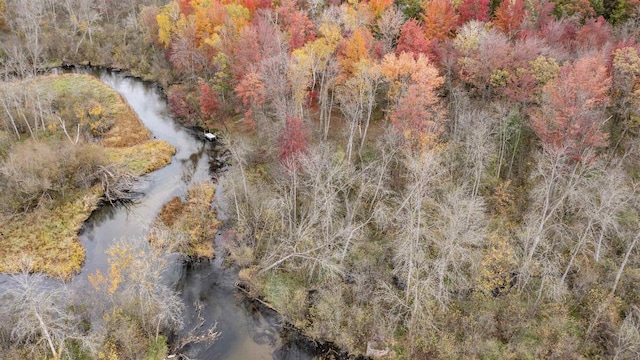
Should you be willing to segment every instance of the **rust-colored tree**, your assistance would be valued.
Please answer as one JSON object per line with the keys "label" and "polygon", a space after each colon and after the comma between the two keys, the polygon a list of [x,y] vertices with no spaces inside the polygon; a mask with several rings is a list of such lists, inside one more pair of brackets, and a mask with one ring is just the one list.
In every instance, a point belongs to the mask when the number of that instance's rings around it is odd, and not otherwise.
{"label": "rust-colored tree", "polygon": [[608,94],[611,84],[611,78],[607,75],[606,67],[602,59],[596,56],[581,58],[572,65],[566,65],[560,69],[560,75],[546,84],[543,90],[543,99],[540,108],[531,111],[531,127],[542,141],[544,145],[575,160],[589,161],[591,159],[585,156],[585,150],[602,147],[607,144],[608,136],[603,130],[603,126],[606,120],[604,110],[608,103]]}
{"label": "rust-colored tree", "polygon": [[192,14],[194,10],[192,5],[192,1],[190,0],[178,0],[179,10],[180,8],[180,13],[185,14],[183,15],[188,16]]}
{"label": "rust-colored tree", "polygon": [[265,86],[259,76],[256,72],[251,72],[242,78],[241,82],[235,87],[235,92],[240,99],[245,109],[245,118],[244,120],[245,124],[249,130],[253,130],[255,127],[255,111],[261,107],[265,100]]}
{"label": "rust-colored tree", "polygon": [[588,52],[594,49],[603,49],[605,45],[613,40],[612,26],[601,16],[596,19],[587,19],[584,26],[576,33],[576,39],[578,49]]}
{"label": "rust-colored tree", "polygon": [[494,24],[506,34],[512,36],[516,35],[520,29],[525,18],[526,13],[526,9],[524,0],[517,0],[513,1],[507,0],[503,0],[496,10]]}
{"label": "rust-colored tree", "polygon": [[168,89],[168,99],[170,112],[178,119],[184,122],[185,124],[194,125],[198,117],[198,105],[196,100],[195,102],[191,94],[190,96],[182,86],[173,86]]}
{"label": "rust-colored tree", "polygon": [[260,37],[257,28],[251,25],[244,28],[240,33],[234,50],[230,67],[234,80],[240,82],[244,75],[249,72],[256,69],[262,58],[259,47],[260,43]]}

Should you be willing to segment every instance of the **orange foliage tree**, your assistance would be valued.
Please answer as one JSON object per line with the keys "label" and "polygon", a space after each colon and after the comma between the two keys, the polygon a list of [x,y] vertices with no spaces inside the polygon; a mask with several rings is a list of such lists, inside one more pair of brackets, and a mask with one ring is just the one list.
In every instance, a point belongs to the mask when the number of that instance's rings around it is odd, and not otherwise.
{"label": "orange foliage tree", "polygon": [[435,39],[442,40],[452,36],[458,24],[458,16],[452,3],[450,0],[425,0],[422,5],[423,11],[422,16],[424,32],[427,39]]}
{"label": "orange foliage tree", "polygon": [[379,18],[386,9],[393,4],[393,0],[370,0],[369,2],[369,6],[370,8],[373,12],[375,17]]}
{"label": "orange foliage tree", "polygon": [[373,39],[371,32],[366,28],[360,27],[356,29],[351,37],[344,39],[340,49],[338,58],[341,69],[341,77],[344,79],[355,73],[355,64],[364,60],[370,60],[371,56],[370,52],[372,47]]}
{"label": "orange foliage tree", "polygon": [[438,71],[425,56],[419,55],[416,60],[412,54],[403,53],[399,55],[387,54],[384,58],[381,65],[383,75],[390,85],[388,96],[392,103],[391,111],[389,116],[393,124],[404,137],[408,144],[413,149],[425,148],[433,144],[435,138],[443,132],[445,119],[443,107],[436,91],[444,82],[443,77],[439,76]]}

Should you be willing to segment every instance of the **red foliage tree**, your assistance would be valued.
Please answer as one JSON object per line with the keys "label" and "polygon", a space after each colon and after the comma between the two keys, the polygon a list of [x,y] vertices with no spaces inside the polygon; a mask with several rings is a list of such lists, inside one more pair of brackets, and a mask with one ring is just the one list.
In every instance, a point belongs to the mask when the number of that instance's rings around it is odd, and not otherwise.
{"label": "red foliage tree", "polygon": [[169,109],[173,116],[187,125],[195,125],[199,115],[197,102],[180,86],[173,86],[169,88],[167,95],[168,97]]}
{"label": "red foliage tree", "polygon": [[533,100],[533,96],[537,88],[537,81],[530,68],[531,62],[537,58],[540,53],[540,49],[545,45],[543,41],[535,37],[531,36],[526,38],[516,39],[506,58],[503,61],[501,68],[509,73],[504,87],[497,89],[499,93],[508,97],[511,101],[521,103],[526,103]]}
{"label": "red foliage tree", "polygon": [[239,82],[245,74],[255,69],[262,59],[259,47],[260,39],[257,29],[254,25],[249,25],[242,29],[236,44],[232,58],[230,69],[233,76],[234,80]]}
{"label": "red foliage tree", "polygon": [[258,9],[263,8],[267,8],[271,7],[271,1],[259,0],[240,0],[237,2],[249,10],[251,14],[254,14]]}
{"label": "red foliage tree", "polygon": [[[511,55],[512,51],[512,45],[506,35],[493,29],[487,30],[483,27],[479,29],[471,23],[467,23],[460,31],[456,40],[456,45],[461,52],[461,56],[458,58],[459,72],[459,76],[462,80],[471,85],[485,95],[490,95],[491,91],[491,85],[495,85],[496,81],[495,76],[497,70],[504,70]],[[477,37],[481,41],[476,41]]]}
{"label": "red foliage tree", "polygon": [[201,79],[199,79],[199,91],[198,102],[200,106],[200,111],[202,119],[206,122],[214,119],[216,115],[216,111],[218,110],[218,98],[216,92],[205,82]]}
{"label": "red foliage tree", "polygon": [[542,24],[538,32],[538,37],[545,39],[548,44],[552,45],[557,50],[564,50],[563,53],[568,54],[573,52],[576,43],[577,31],[576,25],[572,22],[566,19],[562,19],[557,21],[553,20],[544,24]]}
{"label": "red foliage tree", "polygon": [[396,51],[397,55],[403,52],[413,53],[415,58],[417,58],[418,54],[423,54],[433,61],[435,57],[434,52],[434,40],[430,41],[426,40],[424,32],[417,20],[411,19],[404,24],[401,30],[401,34],[398,40]]}
{"label": "red foliage tree", "polygon": [[578,48],[586,51],[598,49],[602,49],[605,45],[613,40],[612,26],[601,16],[596,19],[591,18],[586,20],[584,25],[577,33],[576,39],[578,43]]}
{"label": "red foliage tree", "polygon": [[607,135],[602,129],[605,120],[603,111],[608,102],[608,93],[610,89],[611,79],[608,75],[603,60],[599,57],[592,56],[580,59],[573,64],[562,67],[558,78],[551,81],[543,88],[543,100],[540,108],[531,112],[531,126],[543,143],[557,151],[565,154],[576,160],[590,160],[584,158],[584,151],[607,145]]}
{"label": "red foliage tree", "polygon": [[290,50],[292,51],[303,46],[307,42],[315,39],[314,23],[307,17],[306,13],[296,8],[294,1],[285,0],[277,11],[284,29],[289,35]]}
{"label": "red foliage tree", "polygon": [[301,119],[296,117],[288,117],[285,122],[285,126],[283,127],[282,132],[278,138],[279,158],[282,163],[288,166],[295,164],[295,157],[300,154],[305,152],[308,146],[309,139],[307,133],[307,132]]}
{"label": "red foliage tree", "polygon": [[528,69],[518,68],[508,77],[505,87],[500,91],[512,101],[519,103],[526,103],[531,101],[536,90],[537,80]]}
{"label": "red foliage tree", "polygon": [[490,0],[463,0],[460,4],[458,8],[459,20],[460,25],[472,20],[476,20],[484,22],[489,21],[490,17]]}
{"label": "red foliage tree", "polygon": [[530,17],[533,21],[534,26],[533,27],[534,29],[539,30],[545,27],[550,23],[555,20],[555,16],[553,14],[554,7],[554,3],[548,0],[534,0],[530,2],[530,6],[531,12]]}

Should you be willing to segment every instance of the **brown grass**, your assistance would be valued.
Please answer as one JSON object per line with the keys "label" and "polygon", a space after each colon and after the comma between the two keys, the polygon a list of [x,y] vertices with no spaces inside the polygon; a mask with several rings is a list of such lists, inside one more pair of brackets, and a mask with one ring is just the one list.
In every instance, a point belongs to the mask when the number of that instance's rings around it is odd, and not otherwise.
{"label": "brown grass", "polygon": [[79,191],[57,206],[52,209],[41,207],[18,217],[0,219],[0,244],[0,272],[19,272],[20,261],[22,257],[33,259],[34,264],[33,271],[42,272],[55,277],[67,280],[75,273],[79,272],[84,260],[85,253],[77,235],[82,225],[97,205],[101,190],[98,186],[85,191]]}
{"label": "brown grass", "polygon": [[173,199],[166,203],[163,207],[158,217],[161,222],[169,227],[172,227],[181,213],[185,206],[185,204],[180,197],[174,197]]}
{"label": "brown grass", "polygon": [[127,147],[113,148],[106,148],[105,150],[110,160],[116,163],[119,163],[136,175],[141,175],[149,173],[163,167],[171,162],[172,157],[177,150],[167,142],[162,140],[147,140],[142,143]]}

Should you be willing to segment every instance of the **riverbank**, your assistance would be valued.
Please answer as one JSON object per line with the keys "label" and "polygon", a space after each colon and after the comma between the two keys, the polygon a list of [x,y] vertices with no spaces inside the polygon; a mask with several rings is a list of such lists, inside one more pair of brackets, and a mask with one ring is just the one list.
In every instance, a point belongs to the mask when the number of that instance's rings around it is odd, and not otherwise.
{"label": "riverbank", "polygon": [[[9,161],[20,158],[18,152],[36,151],[32,156],[37,158],[37,149],[68,151],[72,156],[40,155],[45,160],[49,157],[51,161],[34,162],[32,167],[20,170],[33,175],[34,183],[42,186],[35,195],[39,197],[33,204],[28,204],[14,213],[5,213],[0,216],[0,241],[3,245],[0,249],[0,272],[20,272],[24,258],[34,265],[32,271],[41,272],[53,277],[68,280],[80,270],[85,258],[85,251],[78,238],[78,233],[84,222],[98,206],[105,189],[105,181],[94,173],[103,170],[102,177],[113,173],[113,169],[135,176],[147,174],[170,163],[175,150],[169,143],[152,139],[149,132],[140,121],[135,113],[118,93],[91,76],[72,74],[60,75],[50,75],[12,83],[6,89],[23,89],[25,94],[41,95],[34,104],[49,106],[53,111],[42,114],[40,130],[29,128],[31,135],[19,132],[20,139],[13,140],[4,146],[3,173],[5,177],[10,175],[9,170],[16,168]],[[92,163],[92,172],[81,179],[73,171],[87,168],[86,163],[89,159]],[[74,163],[67,172],[63,171],[70,163]],[[63,183],[65,187],[55,187],[59,183]],[[15,134],[5,134],[11,138]],[[23,188],[27,185],[17,184]]]}

